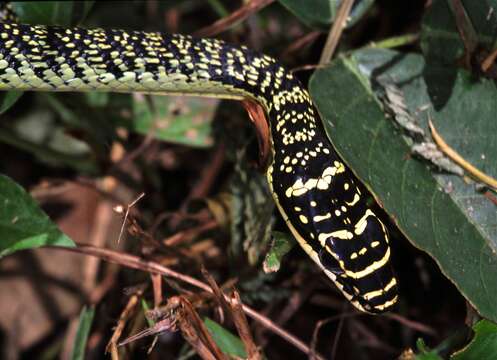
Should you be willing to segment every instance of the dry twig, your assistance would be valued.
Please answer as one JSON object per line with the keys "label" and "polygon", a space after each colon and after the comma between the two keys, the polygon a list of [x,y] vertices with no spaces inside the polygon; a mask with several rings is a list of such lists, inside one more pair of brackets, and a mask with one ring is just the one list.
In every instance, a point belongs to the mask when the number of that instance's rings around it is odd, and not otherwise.
{"label": "dry twig", "polygon": [[240,337],[245,346],[247,353],[247,358],[251,360],[258,360],[263,359],[261,355],[258,348],[255,343],[249,328],[248,322],[244,312],[243,313],[243,308],[239,294],[237,291],[233,291],[231,298],[231,311],[233,318],[234,323]]}
{"label": "dry twig", "polygon": [[[99,257],[107,261],[120,264],[127,267],[149,272],[156,273],[182,281],[210,293],[214,293],[210,286],[192,277],[180,273],[154,262],[146,260],[137,256],[131,255],[124,253],[107,249],[97,248],[90,245],[78,244],[78,247],[52,247],[55,249],[90,255]],[[248,306],[242,303],[242,308],[245,313],[260,324],[291,344],[306,354],[310,354],[311,350],[306,344],[279,326],[269,319]],[[320,354],[315,354],[316,359],[325,360]],[[224,295],[228,302],[233,301]]]}
{"label": "dry twig", "polygon": [[216,35],[234,25],[244,20],[249,16],[272,3],[275,0],[252,0],[248,2],[248,3],[232,13],[228,16],[217,21],[211,25],[201,29],[194,33],[195,36],[202,37],[207,37]]}
{"label": "dry twig", "polygon": [[195,185],[185,199],[177,212],[173,213],[168,224],[173,228],[177,227],[186,212],[189,202],[193,199],[203,198],[207,196],[214,183],[217,176],[221,169],[224,162],[226,150],[225,149],[225,144],[221,142],[217,148],[209,163],[203,168],[199,181]]}
{"label": "dry twig", "polygon": [[407,327],[419,332],[434,336],[437,335],[436,331],[431,327],[422,323],[408,319],[398,314],[393,313],[389,313],[384,316],[398,322],[406,327]]}
{"label": "dry twig", "polygon": [[468,172],[471,176],[492,188],[497,190],[497,180],[494,178],[484,173],[467,161],[446,143],[436,130],[430,119],[429,121],[429,125],[433,139],[441,151],[448,157],[458,165]]}
{"label": "dry twig", "polygon": [[113,357],[117,354],[117,347],[118,341],[123,331],[127,321],[130,315],[135,308],[139,301],[143,293],[144,289],[143,288],[137,290],[129,299],[127,304],[125,308],[121,314],[116,327],[112,336],[109,342],[106,347],[106,352],[111,352]]}
{"label": "dry twig", "polygon": [[[124,230],[125,226],[126,225],[130,210],[145,194],[146,193],[140,193],[137,198],[131,202],[132,203],[127,204],[125,214],[122,223],[120,231],[117,242],[120,243]],[[123,210],[121,205],[119,205],[114,208],[115,212],[122,214]]]}
{"label": "dry twig", "polygon": [[345,26],[347,22],[348,17],[353,4],[354,0],[344,0],[341,4],[338,11],[322,52],[319,63],[321,65],[327,64],[331,59],[337,46],[342,33]]}
{"label": "dry twig", "polygon": [[303,36],[295,41],[290,45],[281,53],[281,57],[284,58],[295,52],[299,51],[299,50],[315,41],[321,34],[321,31],[312,31]]}

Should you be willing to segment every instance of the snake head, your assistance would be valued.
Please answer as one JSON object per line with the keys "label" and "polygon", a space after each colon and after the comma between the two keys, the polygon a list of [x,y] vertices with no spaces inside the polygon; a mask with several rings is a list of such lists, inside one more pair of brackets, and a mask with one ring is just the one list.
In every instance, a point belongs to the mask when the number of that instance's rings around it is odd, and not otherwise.
{"label": "snake head", "polygon": [[391,254],[387,232],[385,227],[372,210],[367,209],[364,216],[351,228],[335,231],[334,235],[322,235],[322,247],[318,253],[320,264],[327,275],[334,280],[337,286],[356,308],[371,313],[380,313],[390,310],[397,300],[397,281],[389,262]]}
{"label": "snake head", "polygon": [[[390,264],[390,250],[388,233],[385,226],[370,207],[368,202],[369,196],[364,188],[360,187],[353,173],[338,157],[331,146],[318,141],[319,151],[310,152],[308,157],[285,153],[284,157],[275,156],[271,178],[275,200],[288,226],[303,249],[322,269],[357,309],[372,313],[379,313],[389,310],[397,301],[397,282]],[[303,159],[307,162],[304,168],[292,159]],[[285,171],[289,166],[293,167],[290,172]]]}

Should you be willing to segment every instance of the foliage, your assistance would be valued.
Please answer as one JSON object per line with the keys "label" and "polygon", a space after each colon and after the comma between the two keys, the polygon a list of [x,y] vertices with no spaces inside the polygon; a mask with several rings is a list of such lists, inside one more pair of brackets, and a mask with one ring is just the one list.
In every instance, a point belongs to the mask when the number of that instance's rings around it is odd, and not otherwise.
{"label": "foliage", "polygon": [[20,250],[50,245],[67,246],[74,246],[72,240],[65,235],[53,224],[45,213],[41,210],[33,199],[25,192],[23,188],[4,175],[0,175],[0,235],[1,239],[0,248],[0,257],[7,255]]}

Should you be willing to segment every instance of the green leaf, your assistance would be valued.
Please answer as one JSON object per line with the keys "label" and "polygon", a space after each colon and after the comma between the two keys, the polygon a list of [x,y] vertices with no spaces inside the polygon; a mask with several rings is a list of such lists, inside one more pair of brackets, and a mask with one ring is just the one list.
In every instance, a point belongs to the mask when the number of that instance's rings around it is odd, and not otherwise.
{"label": "green leaf", "polygon": [[421,39],[421,47],[426,58],[434,61],[438,61],[452,63],[458,58],[462,57],[464,53],[464,46],[457,31],[456,23],[450,11],[447,1],[444,0],[440,1],[435,1],[425,14],[422,24]]}
{"label": "green leaf", "polygon": [[[308,2],[300,0],[278,0],[281,4],[307,25],[311,27],[324,28],[328,28],[334,20],[339,7],[342,2],[341,0],[313,0],[312,2]],[[360,1],[355,1],[350,13],[347,27],[352,26],[364,15],[374,2],[374,0],[364,0]]]}
{"label": "green leaf", "polygon": [[473,326],[475,334],[471,342],[464,348],[451,356],[451,360],[469,360],[492,359],[497,358],[497,326],[496,324],[486,320],[481,320]]}
{"label": "green leaf", "polygon": [[243,343],[240,338],[234,335],[223,327],[214,321],[206,317],[204,319],[204,323],[211,335],[213,339],[222,351],[226,354],[231,356],[235,356],[241,358],[246,358],[247,356],[245,348]]}
{"label": "green leaf", "polygon": [[437,91],[445,91],[442,79],[437,79],[437,88],[428,88],[423,78],[424,60],[419,55],[404,55],[384,50],[366,50],[355,54],[350,58],[340,59],[325,69],[316,71],[310,82],[311,93],[321,114],[327,131],[338,151],[366,186],[371,189],[387,212],[406,236],[414,245],[430,254],[438,263],[442,271],[483,316],[497,321],[497,304],[494,296],[497,292],[497,257],[494,246],[497,236],[497,222],[494,205],[456,175],[433,173],[427,164],[410,156],[412,139],[403,137],[390,118],[386,116],[371,87],[370,78],[374,76],[375,81],[394,83],[403,91],[408,110],[422,120],[425,130],[428,114],[432,117],[443,137],[473,163],[492,175],[497,176],[495,160],[497,141],[493,135],[497,132],[494,116],[497,111],[497,93],[492,82],[484,80],[476,83],[463,71],[457,72],[455,86],[445,106],[437,109],[430,99],[437,98]]}
{"label": "green leaf", "polygon": [[419,338],[416,343],[419,352],[415,357],[416,360],[442,360],[442,359],[436,352],[436,351],[428,349],[423,340],[423,339]]}
{"label": "green leaf", "polygon": [[94,1],[28,1],[24,2],[12,2],[13,9],[19,19],[20,23],[39,25],[52,25],[69,26],[78,24],[84,19],[94,4]]}
{"label": "green leaf", "polygon": [[265,258],[263,265],[264,272],[268,273],[271,272],[276,272],[280,269],[281,263],[282,258],[292,249],[295,244],[295,241],[293,237],[287,233],[273,231],[273,241],[270,249]]}
{"label": "green leaf", "polygon": [[0,114],[1,114],[7,111],[10,107],[14,105],[16,101],[20,98],[23,93],[22,91],[8,91],[6,92],[0,92]]}
{"label": "green leaf", "polygon": [[75,246],[72,240],[61,232],[23,188],[4,175],[0,175],[0,257],[5,256],[19,250],[51,245],[71,247]]}
{"label": "green leaf", "polygon": [[76,336],[74,342],[72,353],[70,358],[73,360],[81,360],[85,359],[85,352],[87,341],[89,335],[95,312],[94,308],[87,309],[85,305],[82,310],[80,314],[80,320]]}
{"label": "green leaf", "polygon": [[147,97],[141,94],[133,94],[134,101],[133,106],[133,121],[129,124],[133,130],[144,135],[151,135],[157,139],[165,141],[197,147],[207,147],[211,146],[213,142],[211,134],[211,122],[215,113],[219,100],[206,98],[178,97],[151,96]]}
{"label": "green leaf", "polygon": [[[150,307],[145,299],[142,298],[141,301],[142,308],[145,314],[146,313],[150,310]],[[154,324],[155,326],[155,321],[152,319],[146,316],[145,317],[145,318],[149,327],[152,327]]]}
{"label": "green leaf", "polygon": [[[444,0],[435,0],[428,10],[423,18],[421,36],[421,46],[426,58],[430,61],[445,64],[453,64],[464,55],[465,49],[464,45],[456,25],[455,13],[448,4],[451,2]],[[492,50],[497,34],[497,28],[495,24],[497,20],[497,14],[495,10],[497,7],[497,0],[483,0],[479,1],[467,0],[461,1],[466,18],[468,34],[467,42],[471,44],[470,46],[482,46],[487,48],[487,50]]]}

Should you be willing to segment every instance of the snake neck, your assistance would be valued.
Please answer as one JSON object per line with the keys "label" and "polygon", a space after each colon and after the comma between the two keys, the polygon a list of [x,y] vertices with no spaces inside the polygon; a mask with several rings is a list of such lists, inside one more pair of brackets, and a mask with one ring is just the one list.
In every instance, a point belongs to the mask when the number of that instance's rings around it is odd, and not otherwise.
{"label": "snake neck", "polygon": [[310,96],[297,79],[274,59],[268,56],[251,50],[243,46],[234,46],[216,39],[199,39],[183,35],[135,31],[111,30],[33,26],[9,23],[0,23],[0,90],[77,91],[136,92],[166,94],[185,94],[236,99],[250,98],[260,103],[269,115],[272,132],[282,132],[281,145],[291,145],[310,140],[315,134],[316,122]]}

